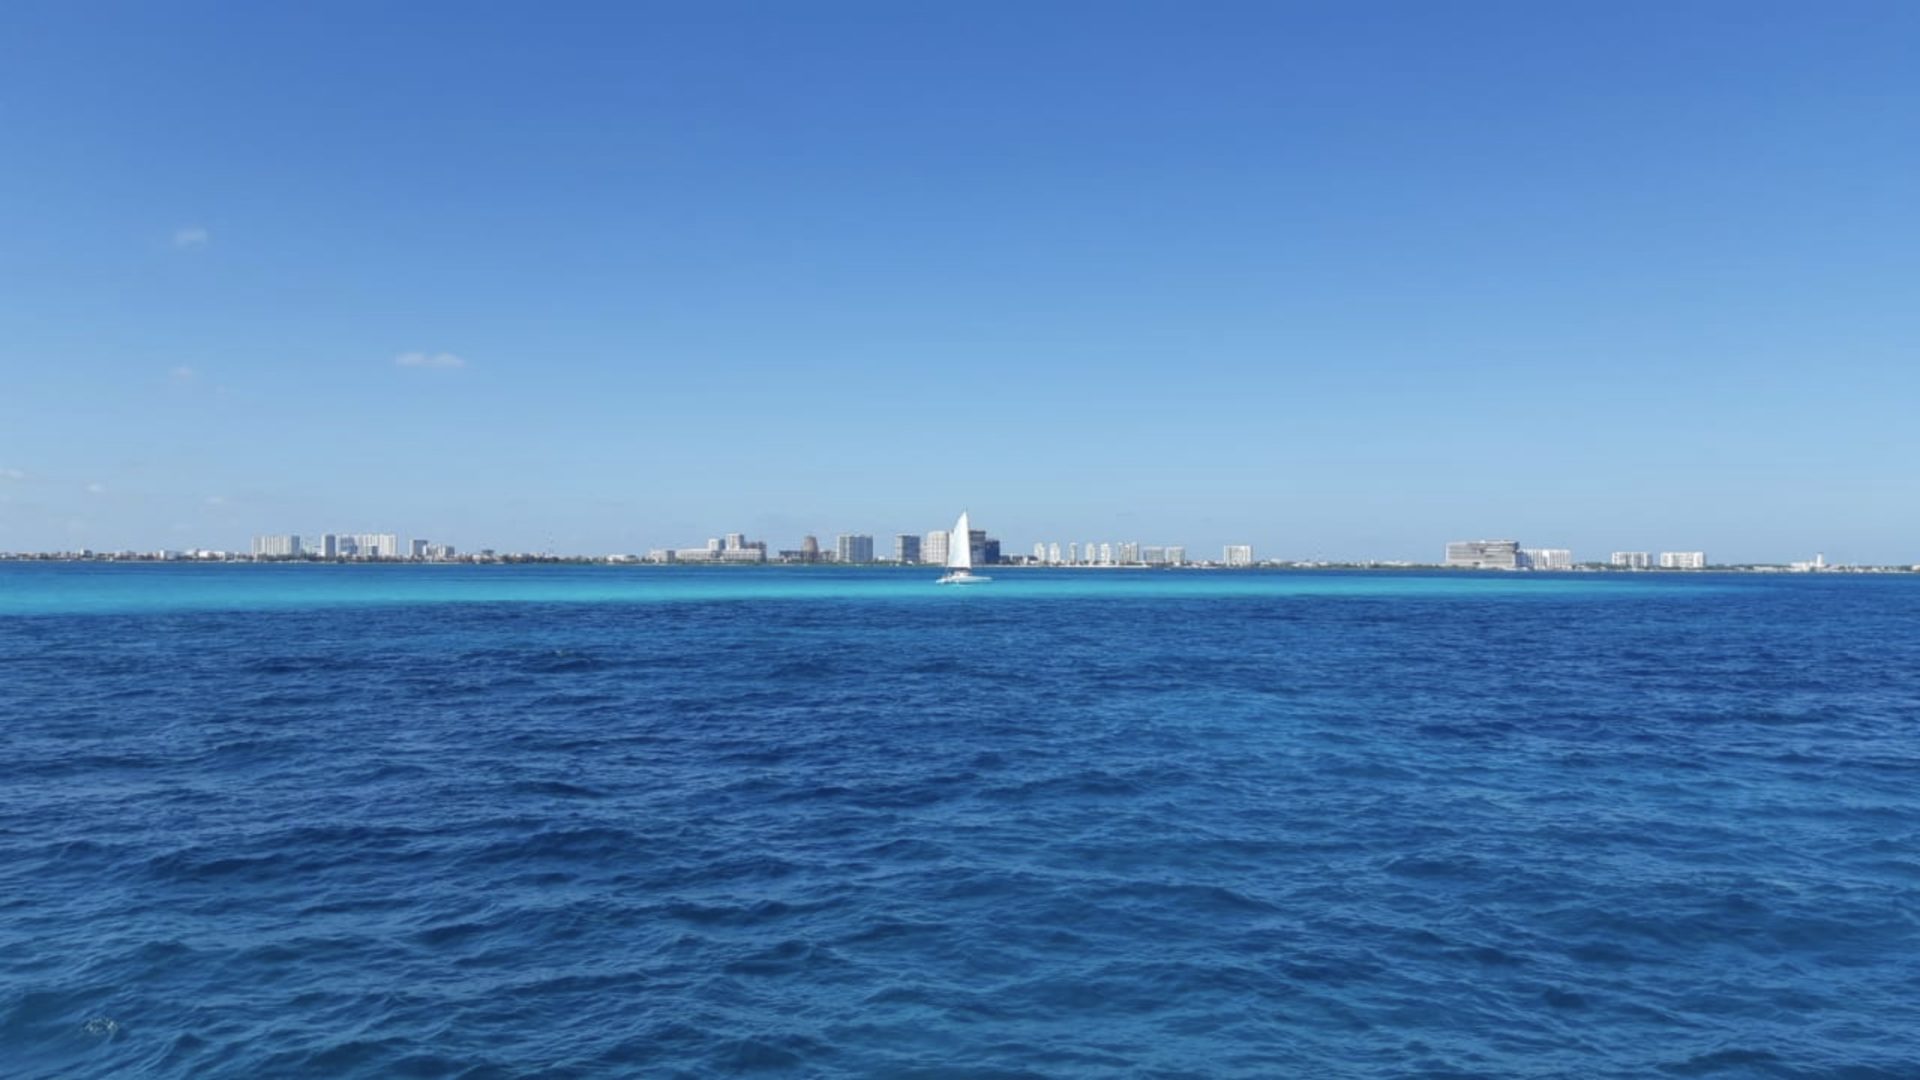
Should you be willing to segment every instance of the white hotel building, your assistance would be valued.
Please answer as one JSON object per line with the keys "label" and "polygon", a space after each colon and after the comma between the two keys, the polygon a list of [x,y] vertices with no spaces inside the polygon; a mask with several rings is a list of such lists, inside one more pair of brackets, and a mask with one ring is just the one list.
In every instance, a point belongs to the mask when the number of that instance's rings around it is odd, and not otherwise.
{"label": "white hotel building", "polygon": [[920,556],[922,564],[929,565],[944,566],[948,558],[950,543],[950,533],[945,530],[938,530],[926,533],[922,540]]}
{"label": "white hotel building", "polygon": [[1522,556],[1518,542],[1510,540],[1475,540],[1450,542],[1446,545],[1445,566],[1477,569],[1519,569],[1522,565]]}
{"label": "white hotel building", "polygon": [[294,557],[302,554],[301,541],[297,534],[285,535],[261,535],[253,537],[252,554],[254,558],[269,557]]}
{"label": "white hotel building", "polygon": [[1529,569],[1538,570],[1571,570],[1573,566],[1573,556],[1570,549],[1540,549],[1522,549],[1522,564]]}

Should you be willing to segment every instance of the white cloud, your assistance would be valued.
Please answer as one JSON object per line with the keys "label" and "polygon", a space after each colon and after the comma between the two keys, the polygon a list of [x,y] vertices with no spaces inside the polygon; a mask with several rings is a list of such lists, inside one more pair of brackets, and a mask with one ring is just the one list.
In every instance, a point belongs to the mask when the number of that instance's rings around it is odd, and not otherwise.
{"label": "white cloud", "polygon": [[466,362],[463,358],[448,352],[429,353],[423,352],[406,352],[395,357],[394,362],[397,366],[417,368],[448,369],[464,368]]}
{"label": "white cloud", "polygon": [[170,369],[169,376],[175,382],[186,382],[191,381],[197,377],[197,371],[190,366],[182,365]]}
{"label": "white cloud", "polygon": [[107,489],[105,484],[98,482],[94,482],[86,485],[86,492],[93,494],[103,494]]}
{"label": "white cloud", "polygon": [[13,481],[24,481],[27,474],[22,470],[15,468],[0,467],[0,480]]}
{"label": "white cloud", "polygon": [[179,250],[191,250],[203,248],[210,244],[211,234],[207,228],[199,226],[182,226],[174,231],[172,238],[173,247]]}
{"label": "white cloud", "polygon": [[212,495],[205,498],[206,505],[213,507],[223,506],[227,501],[225,497],[220,495]]}

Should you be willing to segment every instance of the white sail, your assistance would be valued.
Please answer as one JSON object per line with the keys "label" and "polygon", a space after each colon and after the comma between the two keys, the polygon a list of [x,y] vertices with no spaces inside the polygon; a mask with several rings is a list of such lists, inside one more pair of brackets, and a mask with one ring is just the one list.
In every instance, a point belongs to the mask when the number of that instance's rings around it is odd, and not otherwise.
{"label": "white sail", "polygon": [[969,570],[972,566],[970,532],[968,514],[963,511],[949,537],[948,554],[946,565],[949,569]]}

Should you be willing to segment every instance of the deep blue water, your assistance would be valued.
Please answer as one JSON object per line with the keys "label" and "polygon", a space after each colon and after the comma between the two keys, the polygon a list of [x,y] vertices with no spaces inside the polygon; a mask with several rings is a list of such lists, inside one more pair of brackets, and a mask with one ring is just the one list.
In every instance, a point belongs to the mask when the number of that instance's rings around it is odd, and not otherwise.
{"label": "deep blue water", "polygon": [[1679,575],[1004,573],[981,590],[936,590],[918,573],[765,570],[0,565],[0,1076],[702,1076],[763,1070],[813,1076],[1920,1077],[1920,579]]}

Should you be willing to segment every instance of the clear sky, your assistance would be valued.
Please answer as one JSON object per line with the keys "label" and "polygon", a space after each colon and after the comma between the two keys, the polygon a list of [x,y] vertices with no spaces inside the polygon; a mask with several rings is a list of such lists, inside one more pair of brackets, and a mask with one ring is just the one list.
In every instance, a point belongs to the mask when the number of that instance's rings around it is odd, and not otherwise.
{"label": "clear sky", "polygon": [[0,4],[0,548],[244,546],[253,532],[392,531],[475,547],[601,552],[697,543],[731,529],[793,547],[803,533],[928,531],[966,507],[1016,552],[1039,540],[1252,545],[1263,556],[1438,559],[1444,540],[1495,535],[1599,558],[1612,549],[1705,549],[1713,558],[1920,561],[1920,6],[1910,3],[594,4],[81,4]]}

